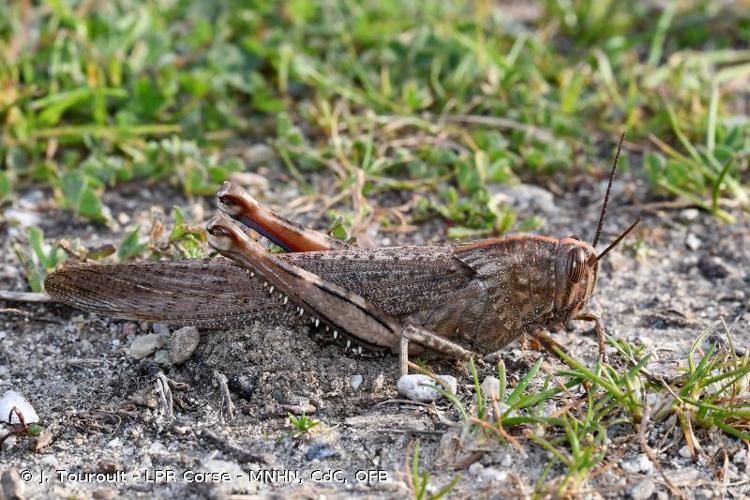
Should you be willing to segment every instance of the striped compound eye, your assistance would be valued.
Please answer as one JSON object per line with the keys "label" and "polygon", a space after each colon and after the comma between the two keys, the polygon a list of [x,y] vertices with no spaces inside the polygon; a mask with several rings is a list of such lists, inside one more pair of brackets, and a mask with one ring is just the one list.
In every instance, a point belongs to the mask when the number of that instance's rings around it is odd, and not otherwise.
{"label": "striped compound eye", "polygon": [[580,248],[573,248],[568,254],[566,264],[566,268],[567,274],[572,283],[577,283],[582,279],[585,269],[585,260],[586,256],[584,250]]}

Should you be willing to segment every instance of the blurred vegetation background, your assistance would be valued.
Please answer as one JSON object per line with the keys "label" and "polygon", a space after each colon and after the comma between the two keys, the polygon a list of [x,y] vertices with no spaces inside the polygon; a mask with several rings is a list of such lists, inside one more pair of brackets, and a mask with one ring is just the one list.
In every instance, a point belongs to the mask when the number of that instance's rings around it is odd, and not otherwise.
{"label": "blurred vegetation background", "polygon": [[450,221],[449,237],[492,235],[508,229],[533,229],[535,221],[521,221],[493,194],[492,185],[519,181],[563,184],[570,172],[605,177],[618,135],[628,129],[623,167],[641,170],[650,179],[654,195],[676,196],[730,221],[748,200],[748,153],[750,149],[750,1],[664,1],[550,0],[535,2],[358,0],[223,1],[151,0],[12,0],[0,3],[0,199],[10,199],[32,184],[51,188],[58,206],[85,218],[104,221],[109,217],[101,193],[127,181],[176,183],[189,196],[209,195],[233,172],[252,170],[272,154],[284,176],[303,193],[325,195],[331,207],[338,203],[352,225],[372,217],[376,195],[400,189],[420,193],[403,213],[378,214],[381,226],[404,224],[436,215]]}

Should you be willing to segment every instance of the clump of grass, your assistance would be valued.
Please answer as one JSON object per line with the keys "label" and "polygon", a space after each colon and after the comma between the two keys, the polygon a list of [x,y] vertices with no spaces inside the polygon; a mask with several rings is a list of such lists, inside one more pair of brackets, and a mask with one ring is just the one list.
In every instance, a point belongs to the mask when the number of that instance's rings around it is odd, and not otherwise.
{"label": "clump of grass", "polygon": [[[473,360],[470,365],[474,388],[473,405],[467,406],[456,395],[442,391],[459,413],[463,440],[476,443],[479,450],[490,439],[524,450],[523,440],[536,444],[551,454],[552,460],[536,484],[537,493],[565,496],[578,494],[592,475],[603,465],[609,451],[610,433],[630,431],[635,441],[646,447],[645,452],[657,459],[647,442],[649,428],[655,423],[663,423],[672,416],[681,429],[686,443],[695,457],[702,450],[694,429],[699,428],[708,433],[717,430],[750,443],[750,354],[738,357],[728,334],[726,343],[721,347],[713,341],[702,351],[704,344],[719,327],[718,322],[699,334],[690,351],[685,373],[668,381],[646,369],[650,357],[641,346],[635,346],[621,339],[608,339],[626,366],[621,369],[599,361],[591,368],[563,352],[556,353],[568,366],[545,375],[539,381],[542,359],[536,362],[513,388],[509,385],[504,364],[498,363],[499,394],[483,395]],[[554,462],[563,465],[565,474],[549,478]],[[655,399],[661,402],[647,407],[647,402]],[[412,366],[419,371],[431,376],[429,371]]]}
{"label": "clump of grass", "polygon": [[29,227],[27,231],[28,246],[30,251],[25,250],[19,243],[14,243],[14,252],[23,271],[30,289],[34,292],[42,292],[44,279],[47,273],[53,270],[66,260],[67,256],[57,244],[46,247],[44,243],[44,236],[42,230],[36,227]]}
{"label": "clump of grass", "polygon": [[727,341],[723,346],[714,341],[710,342],[705,351],[703,346],[706,341],[722,324],[715,323],[701,333],[692,346],[689,353],[685,373],[677,384],[665,385],[662,395],[662,401],[654,410],[654,421],[664,421],[671,415],[675,415],[685,438],[686,443],[694,457],[701,451],[701,445],[694,433],[695,426],[706,429],[718,429],[739,439],[750,442],[750,352],[741,357],[737,355],[728,330],[726,331]]}
{"label": "clump of grass", "polygon": [[304,414],[296,416],[291,413],[288,413],[288,418],[291,425],[295,430],[293,434],[293,438],[297,439],[306,434],[315,427],[320,424],[320,421],[316,420],[311,417]]}
{"label": "clump of grass", "polygon": [[461,475],[456,475],[444,486],[434,493],[429,493],[428,488],[430,484],[430,475],[429,471],[423,469],[420,475],[419,471],[420,451],[420,440],[416,439],[413,443],[409,443],[409,447],[413,446],[413,450],[410,467],[407,467],[407,479],[409,487],[415,500],[439,500],[446,497],[456,486],[461,479]]}

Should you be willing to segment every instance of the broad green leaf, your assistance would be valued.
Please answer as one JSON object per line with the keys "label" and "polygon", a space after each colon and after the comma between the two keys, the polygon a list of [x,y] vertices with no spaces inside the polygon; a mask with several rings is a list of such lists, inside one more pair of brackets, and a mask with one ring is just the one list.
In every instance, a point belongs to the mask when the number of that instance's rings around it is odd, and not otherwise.
{"label": "broad green leaf", "polygon": [[132,258],[142,253],[147,249],[148,245],[139,243],[139,234],[140,226],[136,226],[133,230],[128,233],[121,243],[117,251],[117,256],[120,261],[124,261]]}

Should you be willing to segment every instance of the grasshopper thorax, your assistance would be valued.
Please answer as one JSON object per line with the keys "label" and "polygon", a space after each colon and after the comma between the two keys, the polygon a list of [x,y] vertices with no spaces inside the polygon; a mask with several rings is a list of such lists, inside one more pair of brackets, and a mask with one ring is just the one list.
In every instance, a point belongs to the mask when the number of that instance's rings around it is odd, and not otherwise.
{"label": "grasshopper thorax", "polygon": [[561,321],[567,320],[583,309],[593,294],[596,284],[599,265],[595,249],[591,245],[570,236],[559,241],[555,263],[555,278],[554,307],[556,314]]}

